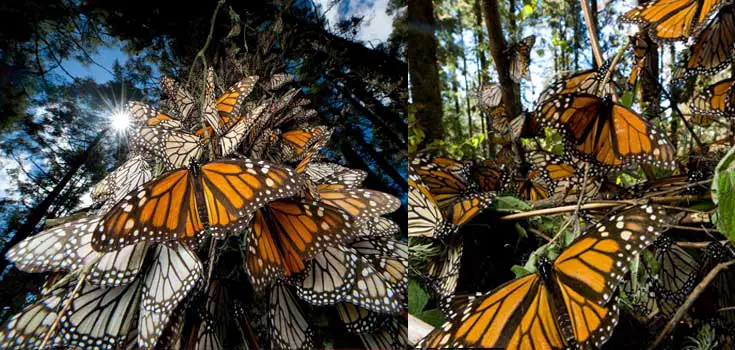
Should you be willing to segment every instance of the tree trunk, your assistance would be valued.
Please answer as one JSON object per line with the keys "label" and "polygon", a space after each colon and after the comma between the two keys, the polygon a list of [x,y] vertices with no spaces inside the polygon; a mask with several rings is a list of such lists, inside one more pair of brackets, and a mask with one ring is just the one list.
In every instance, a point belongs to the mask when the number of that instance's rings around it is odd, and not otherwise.
{"label": "tree trunk", "polygon": [[411,95],[415,109],[418,126],[424,131],[426,138],[422,141],[427,144],[437,140],[442,140],[444,136],[444,129],[442,123],[442,103],[440,91],[439,70],[437,62],[437,42],[434,34],[436,26],[434,16],[432,0],[408,0],[408,52],[409,70],[411,82]]}
{"label": "tree trunk", "polygon": [[517,116],[520,112],[520,104],[518,103],[514,87],[514,83],[510,76],[510,64],[508,52],[508,46],[502,31],[501,18],[497,0],[482,0],[483,13],[489,37],[489,46],[498,74],[499,85],[501,85],[503,94],[503,103],[506,108],[508,116]]}
{"label": "tree trunk", "polygon": [[13,236],[6,243],[3,247],[0,253],[0,271],[4,271],[9,262],[5,257],[10,248],[31,235],[35,230],[39,223],[47,214],[53,203],[57,200],[64,189],[84,164],[88,162],[95,148],[101,141],[107,130],[102,130],[84,151],[79,154],[71,163],[66,173],[49,194],[45,197],[43,201],[34,207],[27,216],[25,222],[18,228]]}
{"label": "tree trunk", "polygon": [[[649,35],[639,34],[638,40],[643,40],[646,46],[645,59],[645,64],[642,68],[638,78],[640,82],[641,94],[641,99],[644,103],[644,114],[649,118],[658,113],[660,104],[660,93],[658,81],[659,71],[659,55],[657,42],[652,40]],[[646,1],[638,1],[639,5],[643,5]],[[672,118],[673,121],[678,118]]]}

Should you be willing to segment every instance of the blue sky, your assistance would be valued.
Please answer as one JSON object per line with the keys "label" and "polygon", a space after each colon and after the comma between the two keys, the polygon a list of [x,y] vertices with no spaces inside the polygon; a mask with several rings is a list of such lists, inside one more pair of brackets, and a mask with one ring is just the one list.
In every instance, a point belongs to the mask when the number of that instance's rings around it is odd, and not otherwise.
{"label": "blue sky", "polygon": [[[122,44],[110,47],[103,47],[95,54],[91,55],[95,62],[101,65],[91,64],[86,66],[74,59],[69,59],[62,61],[62,65],[73,77],[78,78],[91,77],[99,83],[105,83],[113,78],[107,70],[111,71],[115,60],[119,60],[120,64],[124,64],[127,60],[129,56],[121,50]],[[56,68],[53,72],[67,78],[65,73],[60,68]],[[103,66],[106,70],[102,68]]]}

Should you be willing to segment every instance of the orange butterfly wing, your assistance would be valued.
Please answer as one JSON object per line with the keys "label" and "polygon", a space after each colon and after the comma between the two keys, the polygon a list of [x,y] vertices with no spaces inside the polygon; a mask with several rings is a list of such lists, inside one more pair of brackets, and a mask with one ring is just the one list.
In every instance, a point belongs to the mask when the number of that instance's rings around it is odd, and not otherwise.
{"label": "orange butterfly wing", "polygon": [[248,160],[225,160],[205,164],[201,166],[201,183],[208,216],[208,222],[215,235],[223,235],[233,231],[242,230],[251,217],[254,211],[269,202],[295,195],[302,186],[298,176],[290,169],[270,165],[262,161],[255,162]]}
{"label": "orange butterfly wing", "polygon": [[248,250],[248,256],[245,264],[254,285],[259,290],[265,287],[268,283],[281,276],[288,277],[305,269],[305,261],[315,255],[323,246],[337,244],[357,234],[353,228],[354,221],[347,213],[339,209],[317,203],[298,200],[280,200],[269,204],[265,209],[257,210],[247,242]]}
{"label": "orange butterfly wing", "polygon": [[198,200],[195,194],[195,182],[187,168],[166,173],[157,179],[144,184],[138,189],[131,192],[104,215],[93,235],[91,244],[96,251],[112,251],[124,246],[144,241],[162,242],[171,241],[182,241],[188,244],[196,242],[198,234],[205,228],[198,214]]}

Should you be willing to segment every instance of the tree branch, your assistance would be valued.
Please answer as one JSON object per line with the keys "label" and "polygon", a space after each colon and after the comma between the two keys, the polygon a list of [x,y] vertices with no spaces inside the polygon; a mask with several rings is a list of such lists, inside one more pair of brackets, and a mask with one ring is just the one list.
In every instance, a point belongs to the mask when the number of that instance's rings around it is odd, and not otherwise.
{"label": "tree branch", "polygon": [[520,105],[516,96],[514,87],[514,83],[510,76],[510,63],[508,52],[508,46],[502,30],[501,19],[497,0],[483,0],[482,5],[485,21],[489,36],[489,48],[495,64],[498,75],[499,84],[501,85],[503,94],[503,103],[506,109],[508,116],[512,118],[518,115],[521,111]]}

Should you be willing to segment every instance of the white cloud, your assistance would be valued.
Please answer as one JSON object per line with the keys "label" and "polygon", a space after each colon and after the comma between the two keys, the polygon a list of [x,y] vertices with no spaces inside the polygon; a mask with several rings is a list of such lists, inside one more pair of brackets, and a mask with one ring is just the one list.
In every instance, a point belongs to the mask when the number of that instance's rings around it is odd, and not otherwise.
{"label": "white cloud", "polygon": [[[330,7],[330,0],[315,0],[321,7],[331,27],[342,19],[348,18],[352,16],[363,17],[363,21],[360,26],[360,29],[357,35],[357,39],[366,43],[371,43],[376,44],[387,41],[392,31],[392,26],[395,14],[389,16],[386,12],[389,0],[342,0]],[[346,16],[340,16],[339,8],[343,6],[348,6],[348,10]],[[346,5],[341,2],[347,2]]]}

